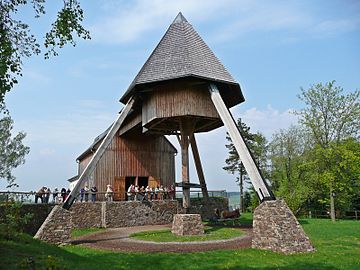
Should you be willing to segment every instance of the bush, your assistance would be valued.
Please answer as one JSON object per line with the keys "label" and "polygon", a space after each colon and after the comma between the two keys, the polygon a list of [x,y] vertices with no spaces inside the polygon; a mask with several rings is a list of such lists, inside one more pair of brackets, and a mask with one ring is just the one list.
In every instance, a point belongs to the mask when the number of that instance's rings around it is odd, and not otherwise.
{"label": "bush", "polygon": [[5,202],[4,212],[2,216],[0,218],[0,237],[9,240],[16,238],[17,234],[22,231],[23,228],[25,224],[27,224],[32,217],[33,215],[29,213],[28,213],[24,215],[21,214],[22,203],[18,202],[7,202],[6,204]]}

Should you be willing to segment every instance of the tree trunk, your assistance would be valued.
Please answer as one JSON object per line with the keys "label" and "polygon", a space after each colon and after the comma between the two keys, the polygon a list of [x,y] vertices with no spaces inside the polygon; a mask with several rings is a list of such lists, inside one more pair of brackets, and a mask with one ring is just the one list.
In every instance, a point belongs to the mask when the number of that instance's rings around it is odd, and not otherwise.
{"label": "tree trunk", "polygon": [[335,205],[334,198],[333,189],[331,185],[330,187],[330,213],[332,222],[335,222],[336,221],[335,212]]}
{"label": "tree trunk", "polygon": [[240,169],[239,178],[240,194],[240,198],[239,205],[240,211],[242,214],[244,206],[243,203],[243,175],[241,167]]}

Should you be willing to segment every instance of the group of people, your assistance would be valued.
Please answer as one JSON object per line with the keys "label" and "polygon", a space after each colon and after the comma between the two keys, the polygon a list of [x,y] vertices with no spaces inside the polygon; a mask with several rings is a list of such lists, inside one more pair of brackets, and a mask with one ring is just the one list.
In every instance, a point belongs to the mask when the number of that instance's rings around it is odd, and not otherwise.
{"label": "group of people", "polygon": [[[128,200],[135,201],[141,201],[145,200],[149,201],[158,200],[170,199],[171,200],[175,199],[175,189],[174,185],[167,187],[162,186],[164,185],[157,186],[154,188],[148,186],[144,187],[144,186],[139,187],[139,185],[131,184],[127,191],[126,195]],[[38,202],[40,198],[41,203],[48,203],[52,194],[52,203],[57,203],[57,204],[65,202],[66,198],[70,194],[71,190],[69,189],[62,188],[60,192],[56,187],[52,193],[49,187],[41,187],[35,194],[35,203],[39,203]],[[89,202],[87,201],[96,202],[98,190],[96,186],[89,187],[86,185],[80,189],[78,200],[81,202]],[[105,197],[106,201],[113,201],[113,197],[114,193],[113,188],[109,183],[106,190]]]}
{"label": "group of people", "polygon": [[172,200],[175,199],[175,189],[174,185],[172,185],[168,187],[163,187],[163,185],[157,186],[154,188],[148,186],[144,187],[144,186],[139,187],[138,185],[131,184],[127,191],[127,200],[140,200],[138,201],[146,200],[150,201],[157,200],[161,200],[168,199]]}
{"label": "group of people", "polygon": [[60,192],[59,191],[56,187],[52,193],[51,190],[49,187],[44,187],[46,186],[42,187],[35,193],[35,203],[39,203],[38,202],[40,198],[41,203],[49,203],[51,195],[52,195],[52,203],[61,203],[65,201],[67,196],[71,193],[70,189],[68,189],[62,188]]}
{"label": "group of people", "polygon": [[[95,202],[97,197],[98,190],[96,186],[92,186],[89,190],[89,188],[86,184],[80,191],[80,202],[88,202],[89,200],[89,195],[91,195],[90,200],[92,201],[90,202]],[[113,189],[111,185],[109,184],[108,183],[105,195],[105,199],[108,201],[113,201]]]}
{"label": "group of people", "polygon": [[88,202],[89,200],[89,194],[91,194],[91,198],[90,198],[92,202],[95,202],[96,200],[96,195],[98,191],[97,187],[96,186],[92,186],[90,190],[86,184],[80,191],[80,202],[84,202],[82,201]]}

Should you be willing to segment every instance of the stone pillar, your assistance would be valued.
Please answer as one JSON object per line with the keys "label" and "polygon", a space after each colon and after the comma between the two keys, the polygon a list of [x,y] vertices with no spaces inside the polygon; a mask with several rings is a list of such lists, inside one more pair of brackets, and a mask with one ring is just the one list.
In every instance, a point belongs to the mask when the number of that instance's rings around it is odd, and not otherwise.
{"label": "stone pillar", "polygon": [[310,252],[316,251],[312,245],[308,237],[292,212],[283,200],[274,200],[272,201],[265,201],[262,203],[255,209],[253,217],[253,234],[252,247],[260,249],[270,250],[287,254]]}
{"label": "stone pillar", "polygon": [[64,209],[60,205],[56,205],[52,210],[39,229],[34,237],[34,238],[39,239],[48,243],[56,244],[60,244],[64,243],[70,239],[72,227],[71,214],[70,212]]}
{"label": "stone pillar", "polygon": [[173,219],[172,228],[172,233],[176,235],[203,235],[204,233],[204,227],[201,220],[201,216],[198,214],[175,214]]}

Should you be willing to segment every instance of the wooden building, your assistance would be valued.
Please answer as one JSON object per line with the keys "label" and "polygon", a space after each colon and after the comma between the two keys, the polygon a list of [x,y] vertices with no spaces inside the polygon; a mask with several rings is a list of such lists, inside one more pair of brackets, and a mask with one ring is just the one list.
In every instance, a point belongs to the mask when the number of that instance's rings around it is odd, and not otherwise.
{"label": "wooden building", "polygon": [[[166,139],[164,135],[177,135],[181,149],[182,169],[182,181],[177,185],[183,188],[184,201],[183,205],[186,210],[189,206],[190,187],[201,187],[205,198],[207,194],[205,179],[195,138],[195,133],[210,131],[224,125],[209,94],[209,84],[216,84],[227,109],[245,101],[239,85],[225,68],[188,21],[179,13],[120,100],[124,104],[125,118],[120,113],[121,121],[117,120],[108,133],[112,136],[116,134],[111,141],[103,140],[108,149],[99,151],[97,156],[102,158],[98,161],[94,161],[80,178],[81,182],[86,181],[87,175],[92,175],[94,183],[103,191],[107,183],[114,184],[116,191],[123,192],[134,178],[143,183],[168,185],[175,182],[174,156],[176,150]],[[78,158],[80,175],[90,160],[96,148],[108,132],[107,131],[96,139],[94,144]],[[189,174],[189,146],[191,146],[200,184],[190,183]]]}
{"label": "wooden building", "polygon": [[[165,136],[153,135],[142,135],[138,126],[137,127],[127,131],[127,133],[120,136],[124,131],[123,127],[113,139],[111,143],[100,160],[96,168],[84,185],[92,186],[96,185],[100,193],[105,192],[108,184],[114,186],[114,200],[124,200],[126,196],[126,191],[131,184],[135,184],[143,187],[149,186],[153,188],[162,185],[167,187],[175,183],[175,155],[177,152],[176,148],[167,140]],[[77,158],[78,166],[78,176],[68,180],[71,181],[76,181],[90,161],[107,132],[107,130],[95,139],[92,145]],[[100,198],[104,195],[99,194]],[[123,126],[127,129],[129,126]]]}

